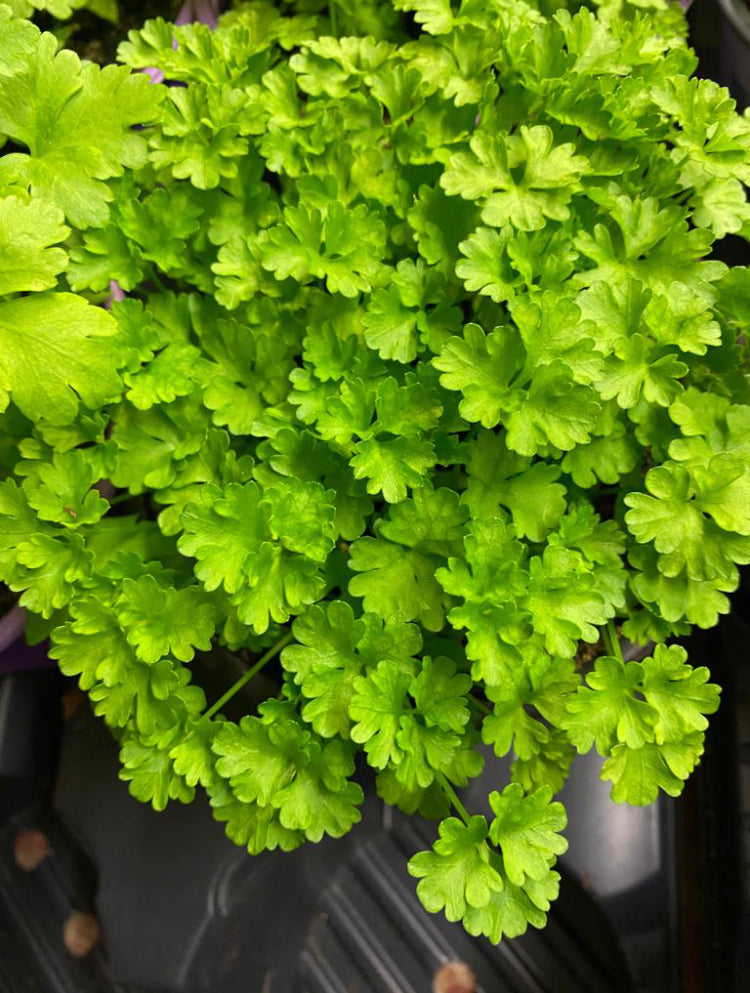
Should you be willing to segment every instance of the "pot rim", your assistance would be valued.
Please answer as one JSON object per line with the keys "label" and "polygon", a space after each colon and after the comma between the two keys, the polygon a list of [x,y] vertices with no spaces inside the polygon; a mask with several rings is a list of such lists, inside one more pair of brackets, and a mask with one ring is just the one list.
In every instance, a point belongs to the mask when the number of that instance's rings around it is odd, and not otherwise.
{"label": "pot rim", "polygon": [[10,652],[24,636],[27,616],[26,609],[15,603],[0,619],[0,656]]}
{"label": "pot rim", "polygon": [[742,0],[718,0],[724,15],[744,41],[750,46],[750,7]]}

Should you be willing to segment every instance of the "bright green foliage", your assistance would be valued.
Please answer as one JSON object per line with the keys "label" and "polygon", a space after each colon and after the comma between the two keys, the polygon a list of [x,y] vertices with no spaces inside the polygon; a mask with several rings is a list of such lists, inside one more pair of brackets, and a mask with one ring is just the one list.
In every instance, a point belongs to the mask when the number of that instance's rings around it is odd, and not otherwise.
{"label": "bright green foliage", "polygon": [[109,509],[109,505],[93,486],[107,472],[105,467],[89,449],[74,449],[67,452],[55,452],[50,462],[42,463],[36,473],[25,478],[23,485],[30,506],[35,509],[40,519],[74,528],[97,523]]}
{"label": "bright green foliage", "polygon": [[116,369],[121,360],[115,337],[116,324],[106,312],[93,307],[80,297],[69,293],[40,293],[0,302],[0,409],[5,410],[11,398],[21,412],[34,421],[43,418],[54,424],[65,425],[74,420],[80,405],[93,409],[116,398],[120,383]]}
{"label": "bright green foliage", "polygon": [[226,778],[235,797],[243,803],[257,803],[261,809],[270,806],[278,810],[281,826],[292,831],[303,831],[309,840],[319,841],[324,833],[337,837],[345,833],[359,820],[358,804],[362,802],[362,789],[348,779],[354,769],[351,748],[340,741],[322,743],[286,709],[273,710],[267,707],[263,719],[243,718],[239,726],[229,723],[220,728],[213,741],[212,750],[220,756],[216,764],[217,773]]}
{"label": "bright green foliage", "polygon": [[453,155],[440,180],[447,193],[482,202],[482,220],[493,227],[500,227],[507,222],[520,231],[539,231],[545,224],[545,217],[562,222],[569,217],[568,204],[573,194],[580,189],[580,178],[591,169],[585,157],[575,155],[575,146],[569,143],[555,144],[552,130],[547,125],[521,126],[516,134],[493,138],[479,131],[469,141],[470,151]]}
{"label": "bright green foliage", "polygon": [[171,655],[182,661],[191,661],[196,649],[206,650],[210,648],[214,627],[213,619],[214,609],[202,590],[192,586],[182,589],[162,588],[152,576],[145,576],[135,580],[125,578],[122,585],[121,596],[122,607],[118,610],[118,617],[129,641],[135,648],[136,656],[146,662],[155,662],[164,656]]}
{"label": "bright green foliage", "polygon": [[[539,928],[544,925],[551,900],[557,895],[559,876],[551,868],[557,856],[566,850],[568,844],[558,833],[567,823],[562,803],[550,803],[551,789],[545,787],[525,797],[518,784],[510,784],[502,793],[492,792],[490,801],[495,817],[488,827],[485,817],[476,815],[462,822],[454,817],[441,821],[439,838],[431,851],[418,853],[409,862],[409,872],[420,879],[417,889],[420,900],[429,911],[443,911],[449,921],[462,919],[469,933],[485,935],[496,943],[504,936],[513,937],[524,933],[529,923]],[[490,841],[499,851],[490,847]]]}
{"label": "bright green foliage", "polygon": [[67,266],[67,255],[63,249],[53,246],[66,238],[70,230],[63,224],[63,215],[61,211],[51,208],[41,200],[33,199],[26,202],[18,196],[6,196],[0,202],[0,293],[5,294],[18,291],[42,290],[54,287],[57,274]]}
{"label": "bright green foliage", "polygon": [[112,196],[103,180],[121,174],[124,166],[135,167],[145,162],[146,140],[131,129],[132,124],[149,123],[156,115],[161,94],[143,77],[132,76],[123,68],[108,66],[102,69],[89,62],[83,63],[70,51],[57,52],[54,36],[44,33],[22,69],[3,79],[0,88],[0,130],[14,141],[28,147],[28,153],[16,152],[4,155],[0,164],[0,179],[28,187],[32,193],[62,207],[68,221],[77,227],[102,226],[107,221],[107,202]]}
{"label": "bright green foliage", "polygon": [[[25,19],[33,8],[67,18],[79,0],[16,0],[0,9],[0,209],[0,579],[29,611],[65,675],[76,678],[120,742],[124,776],[134,795],[160,809],[204,789],[228,836],[254,853],[342,835],[358,822],[363,795],[354,770],[370,765],[383,801],[442,821],[435,846],[410,861],[424,905],[495,941],[543,925],[560,881],[553,862],[565,849],[560,791],[576,753],[597,749],[614,801],[642,804],[679,791],[698,760],[720,690],[668,640],[717,623],[750,555],[750,389],[747,376],[750,270],[711,257],[716,239],[750,237],[750,123],[718,85],[696,79],[680,5],[608,0],[589,6],[520,0],[351,0],[229,3],[217,29],[151,20],[119,46],[120,67],[83,62]],[[490,796],[491,822],[464,809],[456,793],[481,771],[487,747],[511,762],[510,780]],[[207,701],[200,684],[227,664],[241,679]],[[644,646],[642,661],[623,662],[617,631]],[[141,70],[154,67],[180,86],[154,86]],[[131,298],[102,308],[113,279]],[[85,6],[108,16],[112,4],[93,0]]]}
{"label": "bright green foliage", "polygon": [[[483,720],[482,737],[485,744],[492,745],[497,756],[504,756],[512,750],[515,760],[511,768],[512,778],[526,789],[549,784],[555,792],[561,787],[567,775],[574,751],[567,736],[559,731],[560,719],[565,713],[565,703],[580,684],[572,662],[554,659],[548,668],[520,667],[511,670],[512,679],[497,686],[487,685],[486,692],[493,704],[492,713]],[[544,718],[545,723],[526,708],[531,708]]]}
{"label": "bright green foliage", "polygon": [[655,727],[656,741],[661,744],[674,740],[682,734],[706,730],[708,723],[704,715],[714,713],[719,703],[719,691],[716,685],[707,683],[709,672],[705,667],[694,669],[686,663],[687,653],[678,646],[667,647],[660,645],[655,648],[654,656],[643,661],[642,666],[644,673],[642,691],[648,703],[654,707],[658,715]]}
{"label": "bright green foliage", "polygon": [[[697,467],[692,473],[683,466],[669,462],[651,470],[646,478],[646,486],[650,495],[635,492],[624,498],[631,509],[626,516],[626,523],[639,542],[651,542],[659,555],[659,568],[666,576],[676,576],[684,569],[690,578],[702,580],[731,577],[736,573],[734,562],[747,562],[750,558],[748,503],[750,496],[750,479],[743,464],[730,456],[713,457],[707,470]],[[719,522],[739,533],[726,540]]]}
{"label": "bright green foliage", "polygon": [[174,771],[185,780],[189,787],[194,787],[199,783],[208,789],[216,780],[215,764],[217,760],[212,748],[214,739],[221,725],[220,721],[212,721],[207,718],[200,718],[185,725],[183,736],[170,750],[170,756],[173,761]]}
{"label": "bright green foliage", "polygon": [[225,823],[225,829],[228,837],[237,844],[246,847],[251,854],[259,854],[264,851],[280,848],[284,851],[290,851],[297,847],[306,839],[301,832],[284,828],[280,823],[278,810],[272,807],[261,807],[254,803],[243,803],[237,799],[223,780],[219,780],[211,786],[210,795],[214,816],[218,820]]}
{"label": "bright green foliage", "polygon": [[294,721],[276,722],[269,727],[256,718],[246,717],[237,725],[228,723],[218,731],[213,743],[213,751],[218,755],[217,772],[227,780],[234,794],[243,802],[257,801],[261,806],[266,806],[277,791],[287,785],[295,775],[297,767],[303,760],[303,750],[310,740],[310,734]]}
{"label": "bright green foliage", "polygon": [[513,938],[526,932],[529,924],[537,928],[543,928],[547,922],[546,913],[559,891],[559,874],[551,870],[541,882],[529,880],[524,887],[517,887],[506,881],[501,892],[495,895],[486,906],[481,908],[469,907],[464,920],[464,925],[469,933],[475,935],[484,935],[496,944],[504,937]]}
{"label": "bright green foliage", "polygon": [[[40,32],[26,21],[7,17],[6,7],[0,21],[0,134],[28,152],[15,150],[0,157],[0,294],[53,290],[68,261],[68,251],[58,246],[71,232],[62,220],[77,228],[106,224],[112,195],[105,181],[146,160],[146,140],[131,129],[135,123],[148,123],[156,114],[160,96],[144,79],[133,78],[124,68],[83,63],[70,51],[57,52],[56,38]],[[27,417],[60,425],[72,424],[81,405],[93,410],[117,398],[121,385],[118,369],[122,364],[116,324],[110,316],[71,293],[35,293],[0,301],[0,411],[12,400]],[[57,16],[69,16],[72,6],[61,0],[49,8]]]}
{"label": "bright green foliage", "polygon": [[433,561],[416,551],[379,539],[361,538],[352,546],[349,566],[360,574],[350,580],[349,589],[352,594],[362,598],[364,609],[374,611],[386,617],[401,615],[404,620],[418,620],[428,630],[440,630],[444,623],[442,592],[435,578]]}
{"label": "bright green foliage", "polygon": [[357,680],[369,665],[388,659],[408,670],[417,665],[413,658],[421,649],[422,641],[417,627],[402,622],[395,617],[384,624],[380,613],[365,613],[357,618],[349,604],[339,601],[331,601],[326,608],[314,606],[293,623],[293,630],[297,644],[285,648],[281,657],[284,668],[295,674],[295,680],[307,700],[301,712],[317,733],[325,737],[341,736],[349,739],[351,726],[350,708]]}
{"label": "bright green foliage", "polygon": [[513,783],[506,787],[502,794],[495,792],[490,795],[490,804],[496,816],[490,825],[490,837],[494,845],[500,848],[506,874],[510,882],[520,887],[527,879],[540,880],[546,876],[555,858],[567,849],[567,842],[558,834],[566,826],[567,820],[563,805],[558,802],[550,803],[552,791],[549,787],[544,787],[526,797],[518,784]]}
{"label": "bright green foliage", "polygon": [[461,734],[470,719],[465,696],[470,684],[469,676],[456,673],[455,664],[446,658],[431,659],[425,656],[421,671],[415,676],[416,665],[385,659],[371,672],[355,679],[350,714],[357,723],[351,729],[352,740],[364,745],[369,763],[379,769],[393,768],[396,779],[408,790],[430,787],[437,772],[452,775]]}
{"label": "bright green foliage", "polygon": [[633,748],[640,748],[653,734],[653,726],[656,721],[656,711],[637,695],[642,676],[642,665],[634,662],[625,664],[617,659],[602,656],[596,660],[595,670],[586,678],[587,687],[581,687],[568,703],[569,716],[565,720],[565,727],[573,744],[582,752],[586,752],[595,744],[600,754],[607,755],[617,741],[622,742]]}
{"label": "bright green foliage", "polygon": [[594,744],[601,755],[609,756],[602,769],[602,778],[613,781],[612,798],[619,802],[646,804],[655,800],[660,787],[671,795],[677,795],[702,753],[704,733],[708,723],[704,715],[716,712],[719,704],[719,687],[707,682],[709,674],[705,667],[694,669],[686,663],[687,653],[679,646],[656,645],[653,656],[638,662],[623,663],[620,659],[600,657],[586,681],[567,701],[567,714],[560,723],[579,752],[587,752]]}
{"label": "bright green foliage", "polygon": [[517,534],[541,542],[566,510],[565,486],[559,482],[561,474],[559,467],[524,458],[509,450],[504,435],[482,430],[470,444],[470,456],[467,461],[468,483],[463,500],[476,518],[493,517],[501,506],[509,511]]}
{"label": "bright green foliage", "polygon": [[176,771],[167,751],[151,746],[146,745],[134,736],[126,735],[122,741],[120,756],[123,767],[120,774],[121,778],[129,783],[130,792],[139,800],[151,803],[155,810],[164,810],[170,800],[188,802],[194,797],[194,790]]}
{"label": "bright green foliage", "polygon": [[420,900],[429,911],[436,912],[444,909],[448,921],[463,920],[468,907],[485,907],[490,900],[492,893],[502,890],[504,881],[491,863],[486,843],[488,832],[485,818],[476,814],[465,826],[456,818],[448,818],[440,823],[440,839],[434,843],[433,852],[421,852],[414,856],[409,863],[409,872],[420,879],[417,889]]}
{"label": "bright green foliage", "polygon": [[196,558],[196,574],[208,591],[221,587],[228,593],[241,621],[263,634],[271,621],[282,622],[303,606],[317,599],[325,585],[317,565],[332,547],[335,534],[333,506],[328,502],[330,497],[318,483],[286,479],[267,489],[265,497],[255,482],[244,484],[230,483],[225,492],[217,488],[200,489],[201,503],[188,503],[182,513],[183,535],[177,544],[181,551]]}
{"label": "bright green foliage", "polygon": [[18,546],[16,551],[18,569],[15,575],[7,579],[8,586],[14,590],[24,590],[18,603],[46,618],[51,617],[56,610],[65,607],[77,585],[87,580],[91,572],[91,558],[79,536],[72,536],[68,539],[57,538],[42,534],[34,534],[24,543]]}

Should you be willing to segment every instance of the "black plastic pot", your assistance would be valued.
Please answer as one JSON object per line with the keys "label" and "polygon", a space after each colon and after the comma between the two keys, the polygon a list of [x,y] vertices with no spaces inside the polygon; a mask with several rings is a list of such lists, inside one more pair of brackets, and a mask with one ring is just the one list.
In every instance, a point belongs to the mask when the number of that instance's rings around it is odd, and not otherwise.
{"label": "black plastic pot", "polygon": [[15,606],[0,618],[0,675],[5,673],[26,672],[44,669],[56,669],[56,663],[47,656],[47,643],[27,645],[26,634],[27,615],[23,608]]}
{"label": "black plastic pot", "polygon": [[[421,909],[405,867],[408,857],[431,842],[436,826],[385,808],[375,796],[365,769],[361,778],[367,793],[362,822],[347,838],[252,858],[226,840],[205,804],[172,805],[161,815],[132,799],[117,777],[117,750],[106,728],[92,717],[82,697],[61,728],[54,711],[65,683],[54,673],[28,673],[0,678],[0,881],[0,992],[120,993],[124,990],[166,993],[350,993],[423,993],[442,964],[454,958],[467,963],[479,979],[477,993],[671,993],[743,990],[726,981],[733,957],[733,926],[740,905],[728,892],[739,877],[738,847],[729,836],[717,839],[716,828],[729,829],[734,815],[726,808],[733,769],[723,745],[732,737],[728,710],[723,731],[713,718],[710,739],[714,756],[684,802],[663,801],[646,809],[612,805],[595,756],[578,759],[562,797],[568,810],[570,851],[560,860],[564,883],[545,930],[494,946]],[[93,912],[101,923],[103,941],[84,959],[73,958],[60,937],[72,914]],[[21,831],[42,830],[53,852],[33,873],[20,870],[13,850]],[[696,665],[744,647],[746,632],[734,629],[693,647]],[[506,763],[488,755],[485,773],[466,794],[468,804],[480,811],[489,790],[507,779]],[[687,975],[704,977],[700,985],[690,987]],[[725,950],[716,960],[717,941]]]}
{"label": "black plastic pot", "polygon": [[722,79],[732,92],[741,107],[750,105],[750,7],[745,0],[719,0],[723,16],[722,39],[720,54],[720,71]]}
{"label": "black plastic pot", "polygon": [[[676,900],[675,823],[670,803],[639,809],[613,806],[599,777],[597,759],[579,760],[564,795],[569,814],[570,851],[562,861],[563,884],[546,929],[494,946],[421,909],[405,865],[410,855],[432,842],[435,826],[384,807],[374,794],[365,770],[361,779],[367,793],[361,824],[346,838],[307,846],[291,854],[275,852],[252,858],[226,840],[204,804],[172,805],[162,815],[133,800],[117,777],[117,751],[106,729],[82,706],[64,725],[54,799],[29,795],[0,825],[0,959],[13,976],[24,967],[38,993],[106,993],[124,988],[172,993],[350,993],[424,993],[447,960],[465,961],[478,978],[477,993],[677,993],[680,968],[675,954],[680,911]],[[96,912],[104,941],[83,961],[71,957],[60,938],[67,918],[78,912]],[[23,829],[41,829],[54,851],[36,871],[23,873],[14,863],[13,844]],[[467,801],[479,809],[489,789],[507,777],[506,764],[488,757],[486,772]],[[11,676],[14,692],[36,693],[27,676]],[[0,968],[0,991],[18,993],[19,986],[5,982]],[[36,734],[37,722],[26,724],[26,738]],[[15,777],[29,778],[17,763]]]}

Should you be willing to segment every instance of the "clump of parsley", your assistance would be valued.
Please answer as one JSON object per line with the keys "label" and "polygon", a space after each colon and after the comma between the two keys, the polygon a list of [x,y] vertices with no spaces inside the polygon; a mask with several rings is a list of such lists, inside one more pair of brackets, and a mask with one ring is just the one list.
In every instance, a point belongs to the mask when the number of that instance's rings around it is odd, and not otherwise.
{"label": "clump of parsley", "polygon": [[[750,236],[750,122],[716,83],[690,78],[696,66],[677,5],[607,0],[594,7],[516,0],[401,0],[339,3],[241,3],[215,30],[151,20],[119,47],[123,67],[86,65],[0,6],[0,129],[14,144],[0,162],[0,330],[5,480],[0,486],[0,575],[34,616],[35,636],[51,631],[52,653],[119,737],[124,775],[134,795],[160,809],[203,788],[231,838],[254,852],[342,835],[358,821],[362,790],[353,777],[358,752],[374,770],[385,802],[443,818],[435,847],[410,861],[424,906],[495,940],[541,925],[556,891],[566,812],[553,796],[563,785],[574,753],[597,748],[615,801],[642,804],[679,792],[698,759],[719,691],[670,639],[716,623],[750,555],[750,397],[745,333],[750,319],[750,272],[710,258],[716,239]],[[509,785],[489,797],[493,820],[466,810],[456,791],[482,770],[481,742],[514,757]],[[190,670],[194,657],[218,643],[247,660],[247,673],[209,706]],[[236,723],[223,715],[225,704],[263,667],[278,674],[275,693]],[[648,649],[642,661],[623,661],[617,629]],[[113,279],[131,296],[106,311],[97,307]],[[151,67],[179,86],[155,86],[133,71]]]}

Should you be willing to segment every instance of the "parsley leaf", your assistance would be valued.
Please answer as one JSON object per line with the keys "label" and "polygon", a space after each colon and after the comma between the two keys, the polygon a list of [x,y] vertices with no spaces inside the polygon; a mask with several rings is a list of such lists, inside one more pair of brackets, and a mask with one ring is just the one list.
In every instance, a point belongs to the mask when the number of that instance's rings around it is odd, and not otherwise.
{"label": "parsley leaf", "polygon": [[590,169],[586,159],[575,154],[575,146],[569,143],[555,145],[552,130],[545,125],[521,126],[517,134],[496,138],[477,130],[470,140],[470,152],[459,153],[451,158],[449,166],[443,174],[441,183],[448,194],[483,200],[482,219],[490,226],[499,227],[508,222],[522,231],[540,230],[544,225],[546,218],[564,222],[569,216],[568,204],[573,193],[580,188],[579,180]]}
{"label": "parsley leaf", "polygon": [[102,69],[90,62],[82,63],[71,51],[57,51],[57,39],[45,32],[18,70],[0,80],[0,131],[29,148],[28,153],[16,152],[3,156],[0,173],[5,179],[27,183],[33,194],[59,206],[75,227],[99,226],[107,220],[107,203],[113,198],[104,180],[121,174],[124,166],[135,168],[146,160],[146,140],[131,128],[155,120],[162,92],[143,76],[131,75],[127,69],[109,65]]}
{"label": "parsley leaf", "polygon": [[525,797],[522,788],[514,783],[506,787],[502,793],[494,792],[488,797],[495,816],[490,825],[489,834],[493,843],[501,849],[504,868],[510,882],[517,886],[523,885],[527,878],[538,880],[545,878],[555,857],[567,851],[567,843],[558,833],[567,825],[567,819],[563,806],[558,802],[550,803],[551,791],[547,786]]}
{"label": "parsley leaf", "polygon": [[488,836],[487,822],[483,816],[475,815],[467,825],[452,817],[440,822],[440,838],[435,843],[431,852],[419,852],[409,862],[409,873],[420,879],[417,890],[420,901],[431,912],[445,911],[446,918],[450,921],[462,920],[469,907],[485,907],[494,893],[503,889],[503,880],[490,862],[485,842]]}
{"label": "parsley leaf", "polygon": [[5,410],[10,398],[28,418],[35,420],[43,417],[53,424],[64,425],[74,419],[81,405],[94,409],[117,398],[121,381],[117,371],[121,360],[115,322],[107,313],[71,293],[40,293],[0,302],[0,340],[3,356],[0,360],[0,410]]}
{"label": "parsley leaf", "polygon": [[70,230],[63,224],[63,212],[51,207],[41,199],[33,198],[26,202],[18,196],[6,196],[0,200],[0,293],[49,289],[55,286],[57,275],[67,267],[67,255],[64,249],[54,246],[66,238]]}

